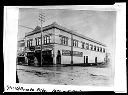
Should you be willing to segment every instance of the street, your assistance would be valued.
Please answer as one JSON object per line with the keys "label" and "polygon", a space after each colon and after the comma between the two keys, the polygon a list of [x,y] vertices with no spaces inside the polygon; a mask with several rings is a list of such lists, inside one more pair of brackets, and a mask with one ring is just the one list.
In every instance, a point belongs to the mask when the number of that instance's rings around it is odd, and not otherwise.
{"label": "street", "polygon": [[111,68],[105,68],[89,67],[72,66],[63,67],[57,66],[59,67],[37,67],[29,66],[17,65],[17,72],[19,80],[19,83],[30,84],[52,84],[72,85],[85,85],[102,86],[108,86],[113,85],[113,81],[112,72]]}

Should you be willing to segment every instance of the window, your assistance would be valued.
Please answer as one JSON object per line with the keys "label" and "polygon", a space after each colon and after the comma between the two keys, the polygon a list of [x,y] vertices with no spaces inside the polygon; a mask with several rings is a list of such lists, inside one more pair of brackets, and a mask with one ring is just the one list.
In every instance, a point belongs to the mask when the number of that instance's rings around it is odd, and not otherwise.
{"label": "window", "polygon": [[28,46],[32,46],[32,38],[30,41],[30,45]]}
{"label": "window", "polygon": [[99,51],[99,47],[97,45],[97,51]]}
{"label": "window", "polygon": [[94,45],[90,44],[90,49],[93,50],[93,46]]}
{"label": "window", "polygon": [[41,37],[37,37],[36,39],[35,37],[36,43],[36,45],[41,45]]}
{"label": "window", "polygon": [[85,43],[83,42],[82,42],[82,48],[86,48],[84,47]]}
{"label": "window", "polygon": [[35,38],[36,44],[37,46],[37,38]]}
{"label": "window", "polygon": [[102,47],[100,47],[100,52],[102,52]]}
{"label": "window", "polygon": [[86,49],[89,50],[89,43],[86,43]]}
{"label": "window", "polygon": [[60,35],[61,39],[61,44],[66,45],[68,45],[68,37]]}
{"label": "window", "polygon": [[29,47],[29,40],[27,40],[27,47]]}
{"label": "window", "polygon": [[37,40],[37,45],[41,45],[41,37],[38,37]]}
{"label": "window", "polygon": [[105,52],[105,49],[103,47],[103,52]]}
{"label": "window", "polygon": [[73,40],[73,46],[78,47],[78,41],[77,40]]}
{"label": "window", "polygon": [[52,43],[51,42],[51,36],[50,35],[46,35],[45,37],[44,35],[44,44]]}
{"label": "window", "polygon": [[96,51],[96,46],[94,46],[94,51]]}
{"label": "window", "polygon": [[30,40],[27,40],[27,47],[33,46],[32,45],[32,39],[28,39]]}

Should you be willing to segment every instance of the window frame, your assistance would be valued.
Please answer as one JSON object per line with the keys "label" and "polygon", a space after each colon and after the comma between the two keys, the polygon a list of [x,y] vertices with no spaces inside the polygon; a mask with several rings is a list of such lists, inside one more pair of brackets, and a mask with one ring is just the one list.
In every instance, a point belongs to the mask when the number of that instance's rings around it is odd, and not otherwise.
{"label": "window frame", "polygon": [[89,43],[86,43],[86,50],[89,50]]}
{"label": "window frame", "polygon": [[94,45],[94,51],[96,51],[96,45]]}
{"label": "window frame", "polygon": [[93,44],[90,44],[90,50],[93,50]]}
{"label": "window frame", "polygon": [[59,40],[61,40],[61,44],[64,45],[68,45],[68,37],[61,35],[60,34],[61,39]]}
{"label": "window frame", "polygon": [[82,42],[82,49],[86,48],[85,47],[85,42]]}
{"label": "window frame", "polygon": [[74,39],[73,40],[73,45],[74,47],[78,47],[78,40]]}
{"label": "window frame", "polygon": [[100,47],[100,52],[102,52],[102,47]]}
{"label": "window frame", "polygon": [[99,48],[101,47],[97,46],[97,50],[99,53]]}
{"label": "window frame", "polygon": [[45,46],[46,44],[50,44],[51,42],[51,35],[46,35],[42,38],[45,38],[43,39],[44,41]]}

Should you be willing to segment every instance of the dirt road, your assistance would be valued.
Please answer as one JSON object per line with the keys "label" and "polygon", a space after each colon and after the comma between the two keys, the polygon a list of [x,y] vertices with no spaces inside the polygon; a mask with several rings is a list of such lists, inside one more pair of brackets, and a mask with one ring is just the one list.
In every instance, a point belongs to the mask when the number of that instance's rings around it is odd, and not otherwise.
{"label": "dirt road", "polygon": [[67,67],[37,67],[27,66],[17,65],[17,70],[19,81],[20,83],[29,84],[52,84],[73,85],[89,85],[104,86],[108,86],[113,84],[113,76],[110,68],[104,68],[88,67],[71,66]]}

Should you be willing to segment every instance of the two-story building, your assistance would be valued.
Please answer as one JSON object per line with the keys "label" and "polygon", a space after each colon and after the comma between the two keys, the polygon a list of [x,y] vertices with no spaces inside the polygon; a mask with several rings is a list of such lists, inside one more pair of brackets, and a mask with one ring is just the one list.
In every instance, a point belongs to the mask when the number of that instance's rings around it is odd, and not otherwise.
{"label": "two-story building", "polygon": [[[42,28],[42,64],[81,64],[86,64],[90,63],[93,64],[101,62],[104,62],[105,58],[106,50],[106,45],[102,43],[97,41],[78,33],[64,27],[59,25],[55,22],[50,25],[46,26]],[[34,30],[25,34],[25,45],[27,58],[32,60],[32,59],[34,60],[34,64],[39,65],[41,64],[41,29],[38,25]]]}

